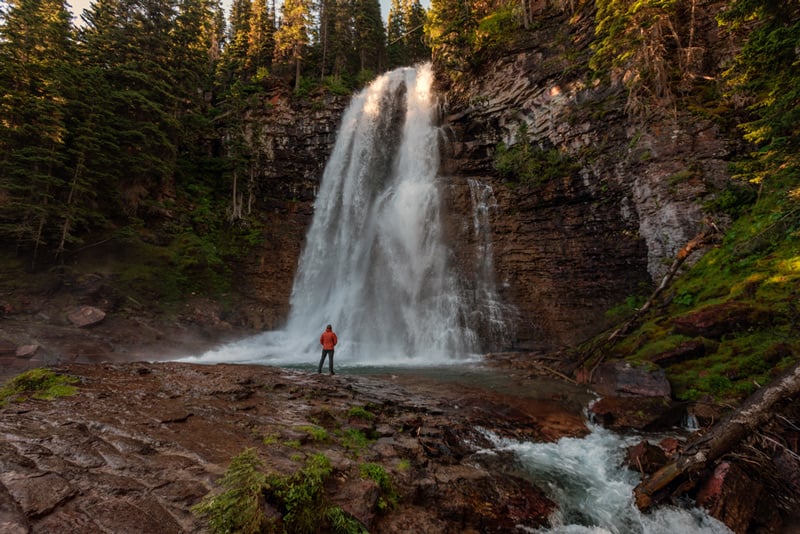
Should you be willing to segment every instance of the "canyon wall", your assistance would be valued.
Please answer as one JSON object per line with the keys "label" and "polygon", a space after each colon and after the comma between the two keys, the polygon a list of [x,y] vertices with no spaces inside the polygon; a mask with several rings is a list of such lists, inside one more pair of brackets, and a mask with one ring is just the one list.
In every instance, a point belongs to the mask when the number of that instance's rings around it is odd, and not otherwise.
{"label": "canyon wall", "polygon": [[[578,344],[612,325],[605,311],[633,297],[647,294],[666,271],[676,253],[707,224],[724,225],[724,221],[704,211],[702,206],[724,188],[729,179],[727,164],[741,148],[716,122],[678,106],[651,115],[647,120],[633,121],[625,110],[627,93],[620,81],[600,82],[585,67],[593,25],[592,13],[579,14],[555,13],[510,54],[485,63],[481,69],[454,82],[442,75],[445,143],[442,172],[451,185],[453,209],[465,218],[471,209],[466,191],[469,179],[492,186],[497,203],[491,215],[495,269],[502,300],[515,308],[515,337],[508,348],[549,350]],[[495,167],[495,152],[500,141],[509,146],[519,143],[521,134],[542,150],[557,150],[577,165],[560,176],[520,182],[502,179]],[[706,46],[698,75],[718,76],[729,48],[720,46],[716,25],[710,15],[698,25],[697,43]]]}
{"label": "canyon wall", "polygon": [[255,329],[274,329],[281,326],[287,317],[292,286],[305,235],[313,217],[313,203],[326,162],[334,144],[342,113],[349,101],[349,97],[327,96],[306,100],[290,99],[286,94],[277,94],[264,101],[262,108],[251,110],[246,122],[246,139],[254,155],[256,175],[250,178],[251,188],[244,194],[252,196],[252,209],[258,210],[263,227],[263,237],[254,254],[235,266],[234,289],[241,301],[237,308],[239,316],[236,321]]}
{"label": "canyon wall", "polygon": [[[452,73],[439,69],[442,100],[442,174],[449,230],[457,263],[471,269],[479,244],[466,228],[473,215],[470,181],[492,189],[494,201],[489,213],[497,288],[511,324],[505,340],[487,344],[486,350],[518,349],[549,350],[576,345],[612,325],[608,309],[649,293],[666,270],[677,251],[708,224],[725,225],[702,207],[729,182],[728,163],[742,149],[717,121],[677,105],[635,122],[626,111],[627,92],[620,78],[602,82],[587,69],[593,27],[593,13],[550,12],[540,30],[530,31],[513,51],[490,60],[453,82]],[[288,99],[274,97],[250,117],[249,138],[263,175],[257,178],[257,205],[264,210],[264,241],[257,254],[237,267],[237,290],[245,296],[240,321],[259,329],[279,328],[287,316],[291,286],[305,235],[313,213],[313,199],[347,99],[333,97],[291,107]],[[573,165],[561,175],[521,181],[501,177],[494,165],[498,143],[518,144],[523,131],[532,145],[564,154]],[[731,47],[722,44],[711,14],[697,24],[696,42],[705,49],[695,75],[717,78]]]}

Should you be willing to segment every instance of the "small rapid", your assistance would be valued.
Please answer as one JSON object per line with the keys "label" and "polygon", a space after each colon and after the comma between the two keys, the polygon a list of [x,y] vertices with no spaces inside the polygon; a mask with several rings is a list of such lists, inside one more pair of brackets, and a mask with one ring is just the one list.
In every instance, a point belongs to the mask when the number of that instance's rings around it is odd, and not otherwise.
{"label": "small rapid", "polygon": [[649,513],[642,513],[634,504],[633,491],[640,479],[639,474],[624,467],[623,460],[627,448],[639,441],[642,437],[625,437],[597,425],[590,424],[591,433],[584,438],[565,438],[553,443],[534,443],[501,438],[491,433],[486,434],[496,447],[483,453],[491,455],[503,450],[513,453],[519,471],[547,494],[559,506],[550,518],[552,528],[538,530],[522,529],[540,534],[732,534],[725,525],[698,508],[660,507]]}

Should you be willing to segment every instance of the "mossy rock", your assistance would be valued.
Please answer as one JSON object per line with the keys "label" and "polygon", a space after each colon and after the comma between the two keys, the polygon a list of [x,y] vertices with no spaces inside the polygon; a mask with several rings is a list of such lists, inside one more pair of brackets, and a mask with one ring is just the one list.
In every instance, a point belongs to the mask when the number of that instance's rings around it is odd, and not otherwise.
{"label": "mossy rock", "polygon": [[682,335],[691,336],[700,336],[711,339],[720,339],[727,334],[732,334],[768,324],[775,317],[772,313],[759,307],[744,303],[736,302],[727,302],[719,304],[710,305],[677,318],[673,322],[675,332]]}

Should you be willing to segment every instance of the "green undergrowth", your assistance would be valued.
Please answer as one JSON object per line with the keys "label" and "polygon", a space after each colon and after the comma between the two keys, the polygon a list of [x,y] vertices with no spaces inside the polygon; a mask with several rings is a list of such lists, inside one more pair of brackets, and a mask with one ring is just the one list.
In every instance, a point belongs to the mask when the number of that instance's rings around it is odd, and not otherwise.
{"label": "green undergrowth", "polygon": [[[309,423],[289,426],[277,425],[252,429],[253,435],[265,447],[289,459],[295,467],[295,472],[287,475],[269,472],[255,448],[246,449],[234,459],[219,482],[220,490],[205,497],[192,511],[207,521],[210,530],[215,533],[241,532],[294,533],[366,533],[363,525],[339,507],[331,504],[331,494],[348,479],[357,478],[373,481],[378,489],[374,504],[376,513],[387,513],[397,506],[399,498],[389,471],[379,464],[358,460],[378,438],[373,425],[380,413],[378,406],[368,404],[344,409],[334,409],[329,406],[319,406],[309,415]],[[349,458],[343,471],[337,473],[327,456],[332,451]],[[407,459],[397,464],[397,472],[407,471],[411,465]]]}
{"label": "green undergrowth", "polygon": [[77,388],[74,384],[78,383],[79,379],[70,376],[58,374],[50,370],[42,368],[37,368],[25,372],[7,381],[0,390],[0,408],[10,402],[21,402],[30,398],[46,400],[51,400],[59,397],[70,396],[77,392]]}
{"label": "green undergrowth", "polygon": [[500,176],[508,182],[521,184],[540,185],[557,178],[567,176],[576,171],[579,167],[578,163],[568,155],[554,148],[546,149],[531,142],[526,123],[519,123],[516,143],[509,145],[503,142],[499,143],[496,147],[494,159],[494,165]]}
{"label": "green undergrowth", "polygon": [[[192,511],[205,518],[211,531],[218,534],[235,532],[244,534],[263,533],[307,533],[326,532],[348,534],[359,534],[367,532],[363,525],[340,507],[330,503],[328,487],[332,482],[334,471],[330,461],[324,454],[316,453],[307,457],[302,467],[292,474],[284,475],[266,472],[264,464],[254,449],[250,448],[236,456],[219,482],[222,491],[205,497]],[[376,481],[380,489],[392,487],[387,474],[380,469],[385,477],[382,484]],[[268,516],[265,512],[267,503],[279,512],[279,516]],[[391,502],[394,494],[384,492],[383,502]],[[379,470],[369,469],[370,474]]]}
{"label": "green undergrowth", "polygon": [[[611,353],[635,363],[648,362],[688,344],[700,347],[698,353],[666,368],[676,399],[687,400],[710,397],[718,401],[739,400],[767,383],[800,358],[800,255],[800,205],[792,182],[785,184],[772,184],[772,191],[763,191],[758,203],[737,207],[743,214],[727,230],[721,244],[709,251],[676,282],[662,299],[667,302],[650,313],[637,328],[611,349]],[[679,334],[676,324],[680,319],[703,313],[724,319],[726,310],[735,310],[726,326],[713,336],[705,337]]]}

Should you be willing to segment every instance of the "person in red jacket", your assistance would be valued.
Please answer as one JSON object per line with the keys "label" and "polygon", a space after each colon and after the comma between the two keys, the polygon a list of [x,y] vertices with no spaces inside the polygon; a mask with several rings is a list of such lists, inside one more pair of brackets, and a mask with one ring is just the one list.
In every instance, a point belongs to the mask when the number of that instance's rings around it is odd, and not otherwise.
{"label": "person in red jacket", "polygon": [[332,331],[332,326],[329,324],[324,332],[320,335],[320,343],[322,346],[322,353],[319,365],[318,373],[322,373],[322,367],[326,357],[328,356],[330,375],[335,375],[333,368],[334,348],[338,341],[336,334]]}

